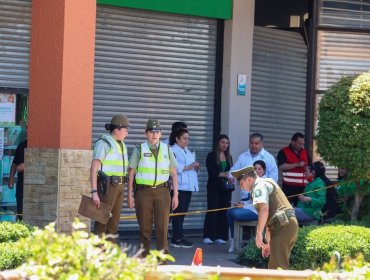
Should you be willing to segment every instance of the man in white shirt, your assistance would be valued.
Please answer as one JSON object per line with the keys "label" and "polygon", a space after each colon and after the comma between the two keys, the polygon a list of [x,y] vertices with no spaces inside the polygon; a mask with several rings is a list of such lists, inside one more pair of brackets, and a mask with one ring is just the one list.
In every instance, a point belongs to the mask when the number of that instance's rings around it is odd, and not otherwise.
{"label": "man in white shirt", "polygon": [[254,161],[260,160],[264,161],[266,165],[266,178],[272,178],[276,183],[278,180],[278,169],[275,158],[267,151],[263,147],[263,135],[259,133],[254,133],[250,135],[249,142],[249,149],[245,152],[240,155],[235,163],[230,170],[230,172],[244,168],[242,167],[253,165]]}

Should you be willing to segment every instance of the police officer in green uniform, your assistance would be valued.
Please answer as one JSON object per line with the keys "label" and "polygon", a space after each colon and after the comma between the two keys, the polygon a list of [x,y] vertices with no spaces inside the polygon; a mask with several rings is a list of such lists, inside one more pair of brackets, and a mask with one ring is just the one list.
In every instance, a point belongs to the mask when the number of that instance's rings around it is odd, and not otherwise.
{"label": "police officer in green uniform", "polygon": [[[248,166],[232,172],[232,176],[237,179],[240,187],[247,191],[252,192],[253,204],[256,208],[258,212],[258,222],[256,236],[256,246],[262,249],[262,255],[265,257],[269,256],[268,269],[276,269],[279,267],[285,269],[289,269],[289,259],[291,251],[297,239],[298,233],[298,224],[294,212],[294,210],[281,189],[274,180],[261,178],[257,176],[253,166]],[[265,230],[265,235],[263,234]]]}
{"label": "police officer in green uniform", "polygon": [[[101,202],[108,203],[111,207],[111,216],[107,224],[102,224],[96,221],[94,225],[94,233],[98,235],[106,234],[107,240],[115,241],[118,236],[117,232],[119,224],[122,206],[123,206],[125,177],[128,170],[128,158],[126,146],[124,140],[128,133],[129,122],[127,117],[123,115],[116,115],[112,117],[111,122],[105,125],[106,130],[110,130],[110,134],[104,135],[95,143],[93,153],[93,159],[91,165],[90,175],[91,183],[91,190],[94,206],[98,208]],[[107,183],[102,183],[102,176],[98,177],[98,173],[105,174]]]}
{"label": "police officer in green uniform", "polygon": [[[140,235],[141,243],[144,248],[143,257],[149,254],[153,221],[154,221],[156,236],[156,249],[168,252],[168,242],[167,238],[170,208],[171,207],[170,188],[168,181],[171,173],[172,179],[173,194],[172,203],[172,210],[176,209],[178,202],[178,184],[176,168],[177,162],[172,151],[167,144],[160,142],[161,132],[160,124],[158,120],[148,119],[145,133],[147,138],[147,141],[134,148],[133,153],[130,158],[129,167],[128,207],[131,208],[135,207],[137,217],[140,229]],[[134,187],[134,179],[135,181],[135,190]]]}

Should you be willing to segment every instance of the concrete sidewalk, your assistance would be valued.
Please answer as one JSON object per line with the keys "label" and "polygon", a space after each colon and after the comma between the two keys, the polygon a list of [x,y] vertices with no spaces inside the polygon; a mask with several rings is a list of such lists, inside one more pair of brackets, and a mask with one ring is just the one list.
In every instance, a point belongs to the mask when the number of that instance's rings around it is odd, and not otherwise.
{"label": "concrete sidewalk", "polygon": [[[232,253],[228,253],[228,244],[210,244],[210,245],[202,243],[202,237],[198,235],[199,236],[190,236],[186,239],[192,242],[194,246],[191,248],[178,248],[170,247],[170,254],[176,259],[175,263],[168,263],[168,265],[191,265],[196,248],[202,248],[203,254],[203,265],[208,266],[236,267],[242,267],[235,262],[236,254]],[[136,237],[131,236],[130,238],[121,240],[121,244],[123,244],[123,246],[128,248],[127,255],[134,255],[139,248],[139,243],[138,232]],[[151,247],[155,250],[155,238],[152,239]],[[169,242],[170,245],[170,239]]]}

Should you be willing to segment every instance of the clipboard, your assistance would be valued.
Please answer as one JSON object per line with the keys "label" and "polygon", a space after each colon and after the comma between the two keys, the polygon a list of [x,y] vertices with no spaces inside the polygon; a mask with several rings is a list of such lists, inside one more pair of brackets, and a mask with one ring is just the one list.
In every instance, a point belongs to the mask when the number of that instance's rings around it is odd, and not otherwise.
{"label": "clipboard", "polygon": [[98,209],[94,206],[92,197],[86,196],[87,195],[82,195],[81,202],[78,210],[78,214],[80,214],[80,215],[96,221],[102,224],[107,224],[109,220],[110,217],[112,216],[111,211],[111,207],[110,205],[106,203],[101,201],[100,203],[100,207]]}

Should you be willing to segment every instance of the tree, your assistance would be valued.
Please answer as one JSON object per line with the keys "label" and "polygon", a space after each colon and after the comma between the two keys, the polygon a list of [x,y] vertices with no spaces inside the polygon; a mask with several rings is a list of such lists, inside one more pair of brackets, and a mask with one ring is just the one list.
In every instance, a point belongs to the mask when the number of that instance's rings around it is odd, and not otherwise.
{"label": "tree", "polygon": [[[370,178],[370,71],[359,75],[347,76],[342,78],[327,90],[319,105],[318,130],[316,139],[318,151],[321,157],[330,164],[336,166],[347,169],[351,178],[356,181],[355,201],[352,209],[351,218],[353,220],[357,219],[362,200],[368,191],[368,187]],[[359,183],[361,178],[363,183]]]}

